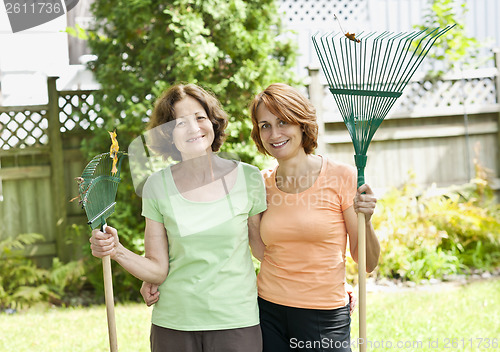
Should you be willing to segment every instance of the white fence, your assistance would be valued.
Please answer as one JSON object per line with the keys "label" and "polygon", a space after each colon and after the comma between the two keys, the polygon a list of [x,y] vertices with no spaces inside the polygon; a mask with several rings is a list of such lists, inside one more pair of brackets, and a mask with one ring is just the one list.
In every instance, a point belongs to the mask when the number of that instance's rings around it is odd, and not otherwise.
{"label": "white fence", "polygon": [[[412,30],[414,25],[422,24],[422,18],[430,0],[280,0],[280,9],[284,26],[294,32],[290,35],[298,42],[300,55],[297,70],[301,75],[306,75],[305,67],[319,65],[311,40],[311,36],[318,31],[340,31],[339,24],[334,18],[334,14],[338,17],[344,30],[357,33],[361,31],[392,31],[396,32]],[[467,10],[463,24],[469,37],[473,37],[485,45],[481,56],[491,55],[491,48],[500,47],[500,0],[466,0]],[[491,60],[488,64],[492,67]]]}
{"label": "white fence", "polygon": [[[366,182],[370,184],[381,191],[393,186],[399,186],[409,180],[410,173],[414,175],[413,181],[424,188],[436,183],[438,187],[468,182],[474,175],[474,159],[477,159],[482,166],[489,169],[494,188],[499,190],[500,160],[500,54],[496,54],[496,68],[469,71],[457,76],[449,75],[438,81],[422,80],[422,77],[415,77],[408,85],[376,133],[368,151],[368,160],[366,170]],[[351,141],[333,97],[329,91],[322,73],[316,68],[310,68],[309,96],[316,108],[320,124],[320,141],[319,152],[328,155],[335,159],[354,165],[354,152]]]}

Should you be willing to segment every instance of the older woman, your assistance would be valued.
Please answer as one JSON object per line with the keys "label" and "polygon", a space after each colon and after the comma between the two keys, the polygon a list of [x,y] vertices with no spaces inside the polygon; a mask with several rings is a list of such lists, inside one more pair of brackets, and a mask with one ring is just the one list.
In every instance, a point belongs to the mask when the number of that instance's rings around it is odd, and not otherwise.
{"label": "older woman", "polygon": [[356,212],[366,213],[367,259],[367,272],[373,271],[378,262],[380,247],[370,220],[375,208],[376,200],[370,187],[365,184],[356,191],[356,168],[313,153],[317,145],[318,127],[316,121],[315,109],[307,99],[295,89],[285,84],[272,84],[254,98],[250,108],[253,126],[252,137],[261,153],[273,156],[279,164],[273,169],[264,171],[268,209],[261,215],[260,232],[264,245],[256,256],[263,257],[258,279],[260,318],[265,352],[298,351],[350,351],[350,329],[349,296],[346,289],[345,256],[347,241],[353,258],[357,262],[358,250]]}
{"label": "older woman", "polygon": [[215,154],[223,142],[227,117],[216,98],[197,85],[174,85],[158,98],[148,129],[151,142],[149,149],[167,159],[180,161],[150,176],[144,186],[142,215],[146,218],[144,257],[130,251],[121,244],[116,229],[108,227],[105,233],[98,230],[92,231],[91,244],[93,256],[100,257],[109,255],[129,272],[141,280],[155,284],[154,291],[159,286],[159,292],[151,292],[157,301],[152,314],[151,351],[174,352],[231,351],[242,352],[261,352],[262,340],[258,316],[256,278],[248,243],[261,242],[258,232],[259,214],[266,209],[264,185],[259,170],[253,166],[221,158]]}

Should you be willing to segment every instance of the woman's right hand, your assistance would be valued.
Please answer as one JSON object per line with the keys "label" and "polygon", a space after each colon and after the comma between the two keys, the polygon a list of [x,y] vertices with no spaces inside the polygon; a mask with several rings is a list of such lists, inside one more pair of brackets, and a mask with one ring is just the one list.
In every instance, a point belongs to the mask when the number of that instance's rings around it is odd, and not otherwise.
{"label": "woman's right hand", "polygon": [[157,302],[159,299],[160,292],[158,290],[159,285],[154,284],[146,282],[143,282],[141,287],[140,292],[144,300],[148,307]]}
{"label": "woman's right hand", "polygon": [[92,254],[94,256],[100,258],[110,255],[112,259],[115,259],[116,253],[116,249],[119,244],[119,240],[117,230],[114,228],[106,225],[105,232],[103,232],[98,229],[92,230],[92,235],[90,239]]}

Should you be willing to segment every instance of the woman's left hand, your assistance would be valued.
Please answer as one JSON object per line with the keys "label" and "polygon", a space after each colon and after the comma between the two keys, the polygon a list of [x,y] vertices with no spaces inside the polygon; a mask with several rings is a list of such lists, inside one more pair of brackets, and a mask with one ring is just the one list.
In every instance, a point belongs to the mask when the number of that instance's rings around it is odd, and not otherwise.
{"label": "woman's left hand", "polygon": [[374,212],[377,200],[375,197],[373,192],[369,185],[364,184],[358,188],[356,195],[354,199],[354,209],[356,213],[365,213],[365,218],[367,222],[371,219],[371,217]]}
{"label": "woman's left hand", "polygon": [[159,299],[160,292],[158,290],[159,285],[156,285],[151,283],[143,282],[143,283],[141,287],[140,292],[144,300],[148,307],[156,303]]}
{"label": "woman's left hand", "polygon": [[346,285],[345,283],[347,293],[349,297],[349,301],[350,315],[352,315],[356,306],[357,300],[357,298],[354,292],[354,290],[352,286],[346,283]]}

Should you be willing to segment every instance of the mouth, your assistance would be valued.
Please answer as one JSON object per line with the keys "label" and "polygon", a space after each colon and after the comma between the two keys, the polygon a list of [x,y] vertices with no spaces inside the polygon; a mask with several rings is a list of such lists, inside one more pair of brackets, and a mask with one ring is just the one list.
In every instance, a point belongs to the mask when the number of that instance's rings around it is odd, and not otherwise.
{"label": "mouth", "polygon": [[270,145],[274,148],[280,148],[284,146],[288,143],[289,140],[286,140],[281,142],[275,143],[270,143]]}
{"label": "mouth", "polygon": [[204,136],[200,136],[198,137],[192,138],[187,140],[186,142],[191,143],[201,140],[203,137],[204,139]]}

